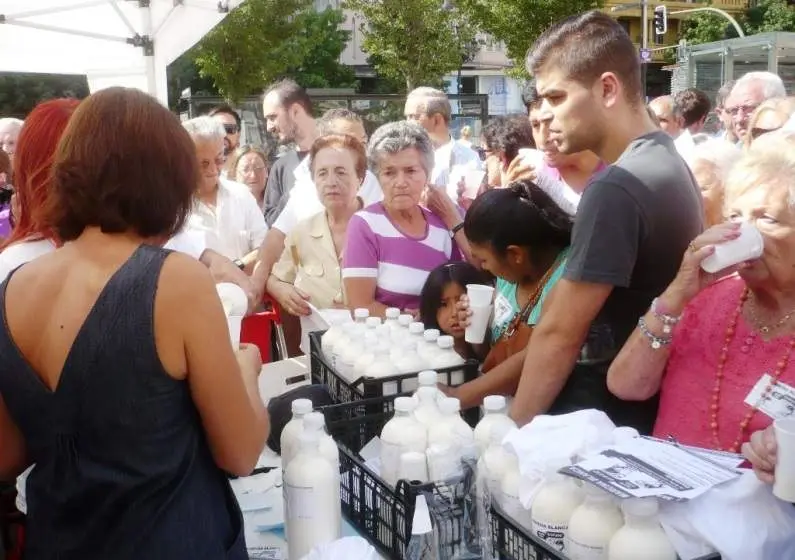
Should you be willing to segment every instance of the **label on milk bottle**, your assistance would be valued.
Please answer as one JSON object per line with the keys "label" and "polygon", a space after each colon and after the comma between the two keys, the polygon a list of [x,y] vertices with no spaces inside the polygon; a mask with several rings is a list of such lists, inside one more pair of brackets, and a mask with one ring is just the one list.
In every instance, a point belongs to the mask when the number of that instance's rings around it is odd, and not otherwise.
{"label": "label on milk bottle", "polygon": [[538,521],[534,519],[532,522],[532,532],[541,540],[557,551],[563,552],[567,552],[566,545],[568,525],[552,524]]}
{"label": "label on milk bottle", "polygon": [[314,498],[314,489],[311,487],[304,487],[289,484],[285,482],[284,488],[286,511],[286,520],[310,519],[314,518],[313,510],[316,505],[316,501]]}
{"label": "label on milk bottle", "polygon": [[594,546],[581,543],[573,539],[569,536],[566,552],[570,560],[607,560],[607,546]]}

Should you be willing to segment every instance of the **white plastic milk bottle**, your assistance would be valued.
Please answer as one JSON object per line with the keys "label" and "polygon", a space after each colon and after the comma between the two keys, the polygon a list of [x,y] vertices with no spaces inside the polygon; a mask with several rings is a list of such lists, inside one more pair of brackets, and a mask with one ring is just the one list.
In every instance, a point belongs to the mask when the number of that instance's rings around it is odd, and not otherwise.
{"label": "white plastic milk bottle", "polygon": [[484,412],[484,416],[478,423],[474,431],[474,436],[478,446],[478,452],[481,456],[489,444],[491,431],[493,426],[499,424],[505,425],[511,428],[515,428],[515,422],[507,415],[507,402],[504,396],[500,395],[491,395],[484,398],[483,404]]}
{"label": "white plastic milk bottle", "polygon": [[314,547],[332,542],[340,538],[342,525],[341,520],[340,479],[339,469],[320,454],[318,432],[306,432],[301,435],[299,451],[284,471],[283,488],[285,513],[284,524],[289,553],[289,560],[299,560],[309,553]]}
{"label": "white plastic milk bottle", "polygon": [[280,437],[280,441],[282,468],[286,467],[298,451],[300,434],[303,432],[303,420],[306,414],[312,412],[313,405],[311,400],[307,399],[297,399],[292,401],[291,405],[292,417],[288,422],[283,429]]}
{"label": "white plastic milk bottle", "polygon": [[428,429],[441,420],[441,414],[439,410],[437,400],[438,390],[434,387],[429,387],[425,386],[418,389],[415,395],[418,405],[414,413],[415,418]]}
{"label": "white plastic milk bottle", "polygon": [[427,429],[412,416],[418,406],[412,397],[399,397],[394,400],[395,412],[393,418],[386,423],[381,433],[381,476],[388,485],[396,486],[401,456],[408,452],[415,452],[424,454],[427,446]]}
{"label": "white plastic milk bottle", "polygon": [[334,346],[341,336],[343,331],[343,322],[337,318],[332,318],[331,324],[328,330],[321,336],[321,346],[324,357],[329,361],[330,365],[333,365],[333,350]]}
{"label": "white plastic milk bottle", "polygon": [[575,510],[569,522],[567,552],[570,560],[608,560],[608,546],[612,537],[624,524],[623,516],[616,503],[611,496],[599,488],[587,483],[582,486],[585,497],[584,502]]}
{"label": "white plastic milk bottle", "polygon": [[425,362],[426,366],[424,367],[430,367],[431,359],[431,355],[437,351],[438,347],[436,342],[441,332],[437,329],[426,329],[423,334],[423,342],[418,345],[417,352],[421,359]]}
{"label": "white plastic milk bottle", "polygon": [[[452,336],[438,336],[437,342],[438,350],[431,358],[431,367],[438,370],[445,368],[449,368],[464,364],[465,360],[454,350],[454,340]],[[450,384],[454,386],[460,385],[464,383],[464,374],[463,370],[458,370],[450,374]]]}
{"label": "white plastic milk bottle", "polygon": [[496,424],[491,428],[489,445],[478,461],[478,476],[486,482],[490,493],[493,499],[498,499],[501,492],[501,486],[503,477],[508,470],[515,467],[516,456],[510,453],[503,447],[502,441],[512,428],[504,424]]}
{"label": "white plastic milk bottle", "polygon": [[303,432],[317,432],[319,449],[320,454],[330,462],[335,465],[339,465],[339,450],[334,440],[327,432],[325,428],[325,419],[322,413],[313,411],[305,415],[303,419]]}
{"label": "white plastic milk bottle", "polygon": [[582,491],[573,479],[557,472],[561,468],[569,463],[551,464],[545,474],[546,480],[541,486],[532,504],[532,533],[557,551],[568,554],[566,546],[568,538],[569,522],[575,510],[583,501]]}
{"label": "white plastic milk bottle", "polygon": [[623,501],[621,507],[625,517],[625,525],[617,531],[610,541],[608,547],[608,560],[677,560],[676,552],[659,522],[658,516],[659,506],[655,498],[631,498]]}

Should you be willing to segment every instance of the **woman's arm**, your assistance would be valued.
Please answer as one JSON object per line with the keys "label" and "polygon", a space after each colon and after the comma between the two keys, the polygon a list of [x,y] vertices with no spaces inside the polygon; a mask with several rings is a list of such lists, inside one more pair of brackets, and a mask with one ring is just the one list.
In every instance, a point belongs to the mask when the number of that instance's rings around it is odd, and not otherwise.
{"label": "woman's arm", "polygon": [[353,277],[343,279],[345,291],[347,298],[348,308],[352,310],[359,308],[367,308],[370,312],[370,316],[384,317],[387,306],[378,302],[375,300],[376,282],[376,278],[360,278]]}
{"label": "woman's arm", "polygon": [[[182,334],[175,340],[180,350],[186,379],[199,414],[216,464],[230,474],[247,475],[253,469],[265,444],[269,430],[269,419],[258,390],[258,377],[262,366],[257,349],[248,345],[236,352],[230,343],[226,318],[211,277],[199,263],[177,254],[168,257],[162,271],[156,303],[156,332],[158,339],[158,352],[161,352],[160,339],[170,340],[174,332]],[[162,352],[174,352],[174,342]]]}
{"label": "woman's arm", "polygon": [[0,398],[0,441],[2,441],[2,450],[0,453],[0,480],[11,482],[29,466],[30,462],[28,458],[24,439],[19,429],[11,417],[9,412],[1,395]]}
{"label": "woman's arm", "polygon": [[[660,388],[664,372],[670,353],[670,343],[674,340],[671,332],[665,333],[662,316],[669,317],[669,332],[676,328],[671,319],[680,317],[688,303],[705,287],[715,280],[715,276],[705,273],[700,266],[701,262],[714,251],[714,244],[736,238],[739,234],[738,225],[729,223],[713,227],[696,238],[685,253],[677,276],[658,299],[656,309],[650,309],[642,319],[611,365],[607,377],[608,388],[616,396],[625,400],[644,400],[653,396]],[[722,271],[726,274],[733,271]]]}

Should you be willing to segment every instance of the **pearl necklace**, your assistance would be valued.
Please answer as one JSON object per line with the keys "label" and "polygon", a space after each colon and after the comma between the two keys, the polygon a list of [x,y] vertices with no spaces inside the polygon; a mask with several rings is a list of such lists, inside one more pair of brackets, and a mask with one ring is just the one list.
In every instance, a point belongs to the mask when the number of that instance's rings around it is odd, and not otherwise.
{"label": "pearl necklace", "polygon": [[[723,451],[719,436],[719,424],[718,415],[720,407],[720,401],[721,387],[730,344],[733,340],[742,309],[749,296],[750,291],[746,288],[741,295],[740,300],[725,334],[724,342],[719,359],[712,395],[710,410],[710,427],[712,431],[713,442],[717,450]],[[727,451],[735,453],[739,452],[746,431],[760,404],[766,400],[789,363],[790,356],[795,348],[795,334],[793,334],[787,346],[785,354],[776,364],[776,368],[769,383],[760,398],[758,403],[750,409],[740,423],[738,435]]]}

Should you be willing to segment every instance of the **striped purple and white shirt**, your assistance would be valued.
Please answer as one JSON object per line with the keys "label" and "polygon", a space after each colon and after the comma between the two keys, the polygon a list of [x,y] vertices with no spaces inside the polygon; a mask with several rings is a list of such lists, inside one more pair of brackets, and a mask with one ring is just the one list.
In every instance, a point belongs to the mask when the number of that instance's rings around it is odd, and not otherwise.
{"label": "striped purple and white shirt", "polygon": [[426,209],[421,208],[426,220],[426,232],[421,238],[412,237],[401,231],[387,215],[383,204],[379,202],[356,213],[348,224],[342,274],[343,278],[376,278],[375,300],[383,305],[405,309],[418,309],[420,293],[429,273],[435,268],[452,260],[461,260],[461,254],[441,219]]}

